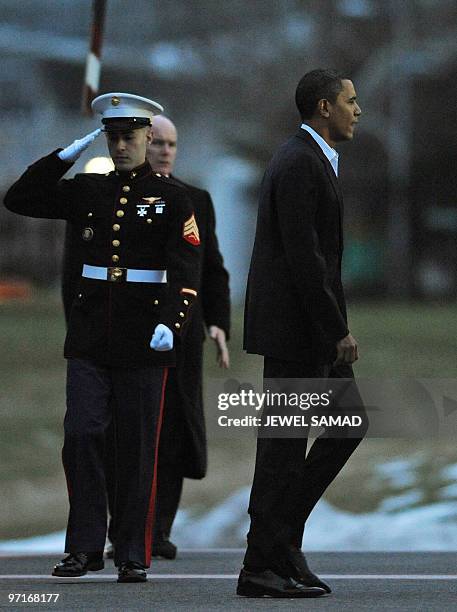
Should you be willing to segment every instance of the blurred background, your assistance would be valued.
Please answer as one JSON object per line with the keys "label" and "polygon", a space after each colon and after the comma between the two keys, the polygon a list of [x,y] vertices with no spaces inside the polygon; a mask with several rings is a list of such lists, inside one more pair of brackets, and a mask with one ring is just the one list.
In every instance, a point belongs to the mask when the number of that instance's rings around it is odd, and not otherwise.
{"label": "blurred background", "polygon": [[[127,91],[158,100],[179,130],[177,177],[209,190],[215,203],[219,242],[230,274],[233,301],[232,378],[261,375],[261,359],[241,351],[243,295],[255,227],[258,185],[273,150],[295,130],[300,122],[293,102],[296,84],[304,73],[316,67],[336,67],[354,81],[363,114],[354,141],[340,147],[340,180],[346,200],[344,273],[350,309],[350,326],[362,350],[355,374],[366,377],[456,378],[457,318],[457,8],[455,0],[233,0],[138,0],[130,2],[107,0],[100,92]],[[19,218],[0,208],[0,310],[0,486],[3,494],[0,510],[0,549],[16,546],[8,540],[58,533],[66,524],[66,489],[60,459],[65,402],[64,322],[59,296],[64,222]],[[457,549],[457,450],[452,440],[365,440],[313,515],[304,545],[308,550]],[[2,116],[0,158],[0,195],[36,159],[96,128],[97,120],[81,114],[81,97],[91,21],[91,0],[0,0],[0,109]],[[204,481],[186,481],[183,502],[172,539],[183,546],[243,546],[247,525],[247,494],[253,471],[255,439],[209,437],[209,475]],[[108,155],[101,138],[82,157],[69,174],[83,171],[91,158]],[[214,364],[213,346],[206,346],[206,377],[221,377]],[[34,541],[34,546],[57,546],[49,539]],[[206,411],[217,409],[207,401]]]}

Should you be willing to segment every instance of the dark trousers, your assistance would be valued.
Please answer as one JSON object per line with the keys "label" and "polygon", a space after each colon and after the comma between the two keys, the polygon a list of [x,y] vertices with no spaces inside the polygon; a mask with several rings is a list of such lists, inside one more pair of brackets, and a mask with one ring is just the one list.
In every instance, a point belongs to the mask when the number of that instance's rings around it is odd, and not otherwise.
{"label": "dark trousers", "polygon": [[165,539],[169,538],[174,520],[176,516],[180,501],[183,487],[183,479],[181,466],[167,465],[160,464],[159,460],[157,505],[157,516],[155,524],[155,536],[156,540]]}
{"label": "dark trousers", "polygon": [[98,366],[87,360],[69,358],[67,374],[67,410],[64,422],[65,439],[62,456],[67,481],[70,507],[65,548],[66,552],[90,552],[103,551],[106,537],[107,505],[104,465],[106,430],[113,421],[116,450],[115,490],[116,538],[115,562],[116,566],[125,561],[136,561],[148,567],[150,563],[157,482],[157,460],[167,369],[149,366],[138,368],[114,368]]}
{"label": "dark trousers", "polygon": [[155,532],[157,540],[169,537],[180,501],[183,487],[183,466],[185,462],[185,454],[189,436],[184,409],[184,403],[186,399],[186,392],[191,393],[184,387],[182,378],[185,373],[182,362],[181,366],[173,369],[168,380],[165,402],[165,409],[161,437],[161,445],[159,451],[157,510],[155,526]]}
{"label": "dark trousers", "polygon": [[[174,520],[179,507],[183,486],[182,464],[171,462],[166,454],[167,447],[161,432],[158,467],[157,489],[153,544],[158,540],[169,538]],[[116,497],[115,466],[115,451],[114,430],[110,428],[106,438],[106,453],[105,474],[108,499],[108,506],[110,517],[109,521],[108,536],[111,543],[116,545],[115,501]],[[162,425],[162,433],[164,428]]]}
{"label": "dark trousers", "polygon": [[[168,374],[165,398],[165,406],[161,430],[158,461],[157,484],[157,491],[153,541],[169,537],[180,502],[183,486],[183,455],[185,451],[186,433],[185,416],[182,409],[182,402],[183,393],[177,377],[179,373],[177,368],[171,368]],[[108,507],[110,516],[108,532],[108,538],[115,546],[116,542],[115,492],[116,480],[116,450],[114,426],[110,426],[107,431],[105,443],[106,452],[105,475],[108,498]]]}
{"label": "dark trousers", "polygon": [[[349,385],[352,398],[364,420],[364,429],[360,438],[329,437],[321,436],[315,440],[306,456],[307,438],[258,438],[255,471],[249,505],[251,524],[247,538],[248,544],[244,564],[247,569],[258,570],[269,568],[287,576],[287,551],[291,548],[300,548],[303,536],[305,523],[315,505],[342,468],[363,437],[368,425],[362,401],[354,381]],[[348,366],[315,366],[264,357],[264,379],[281,378],[353,378],[352,368]]]}

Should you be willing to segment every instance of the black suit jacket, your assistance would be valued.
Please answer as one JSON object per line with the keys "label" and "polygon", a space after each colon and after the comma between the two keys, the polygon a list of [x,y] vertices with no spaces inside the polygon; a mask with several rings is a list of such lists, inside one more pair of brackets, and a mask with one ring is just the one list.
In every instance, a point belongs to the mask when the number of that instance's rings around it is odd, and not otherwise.
{"label": "black suit jacket", "polygon": [[313,363],[327,363],[333,360],[336,342],[348,334],[345,299],[341,280],[343,201],[336,176],[322,150],[309,133],[302,129],[278,149],[266,171],[261,187],[256,234],[248,280],[245,311],[244,348],[249,352],[285,360]]}

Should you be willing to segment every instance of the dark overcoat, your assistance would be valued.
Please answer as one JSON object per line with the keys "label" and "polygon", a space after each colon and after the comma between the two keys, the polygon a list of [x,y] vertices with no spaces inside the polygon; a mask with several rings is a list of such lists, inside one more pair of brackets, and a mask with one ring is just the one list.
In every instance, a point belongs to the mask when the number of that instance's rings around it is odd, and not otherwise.
{"label": "dark overcoat", "polygon": [[336,342],[348,334],[345,299],[341,279],[341,265],[343,249],[343,199],[334,170],[320,147],[308,132],[301,129],[274,154],[264,176],[261,188],[256,234],[248,280],[245,310],[244,347],[247,351],[287,361],[298,361],[306,363],[329,363],[335,358]]}

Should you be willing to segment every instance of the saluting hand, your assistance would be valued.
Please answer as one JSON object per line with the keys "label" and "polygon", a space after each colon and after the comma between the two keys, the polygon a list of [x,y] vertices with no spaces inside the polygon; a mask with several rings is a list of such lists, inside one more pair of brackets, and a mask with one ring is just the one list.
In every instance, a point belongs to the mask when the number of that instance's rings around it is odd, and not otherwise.
{"label": "saluting hand", "polygon": [[220,368],[228,369],[230,364],[229,359],[229,352],[226,341],[226,335],[224,330],[214,325],[209,327],[209,334],[210,338],[214,340],[216,344],[217,354],[216,360]]}
{"label": "saluting hand", "polygon": [[359,358],[357,342],[351,334],[349,334],[345,337],[337,342],[336,346],[337,352],[337,357],[333,365],[346,364],[352,364]]}
{"label": "saluting hand", "polygon": [[92,132],[81,139],[78,139],[64,149],[58,153],[58,157],[62,160],[71,163],[75,162],[79,157],[84,150],[88,148],[91,143],[99,136],[102,131],[100,127]]}

